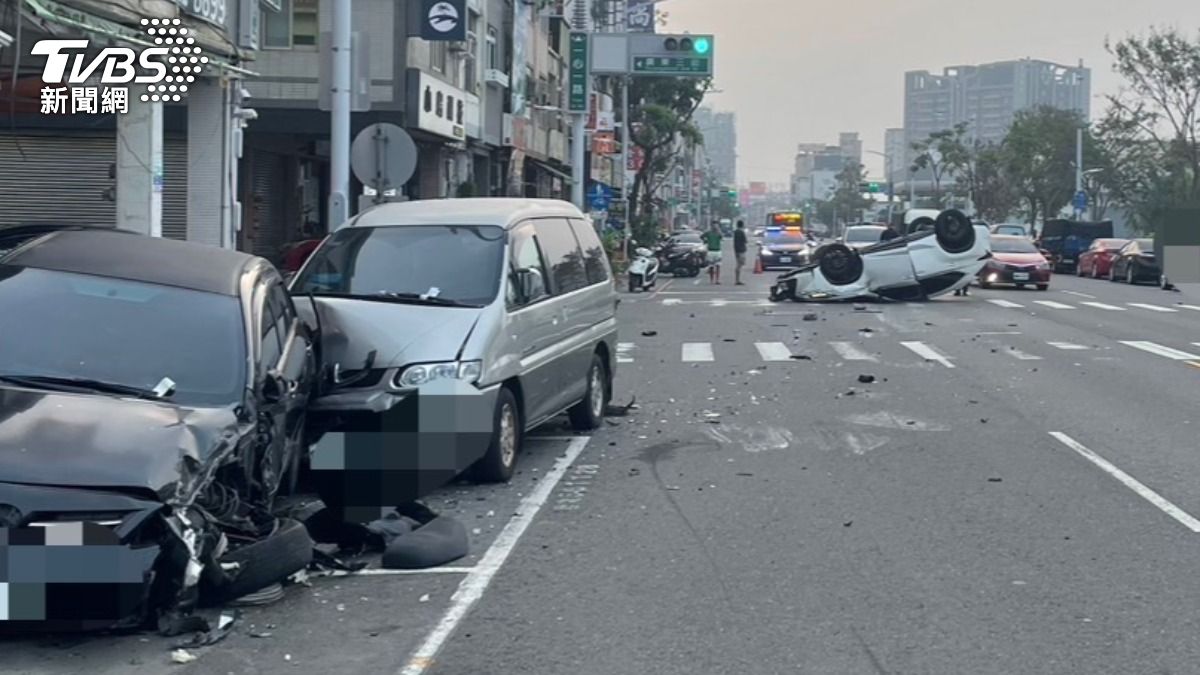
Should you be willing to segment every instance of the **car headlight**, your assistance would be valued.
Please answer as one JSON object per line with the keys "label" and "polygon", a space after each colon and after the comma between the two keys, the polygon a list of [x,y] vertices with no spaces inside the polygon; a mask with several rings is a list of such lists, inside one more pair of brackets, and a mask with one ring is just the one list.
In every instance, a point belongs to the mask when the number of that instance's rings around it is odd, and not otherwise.
{"label": "car headlight", "polygon": [[403,388],[411,388],[420,386],[439,379],[458,379],[473,383],[480,377],[482,370],[482,365],[480,361],[466,361],[462,362],[449,362],[413,365],[406,368],[395,378],[394,385]]}
{"label": "car headlight", "polygon": [[1043,262],[1045,263],[1041,263],[1037,264],[1036,269],[1040,271],[1050,270],[1050,266],[1049,263]]}

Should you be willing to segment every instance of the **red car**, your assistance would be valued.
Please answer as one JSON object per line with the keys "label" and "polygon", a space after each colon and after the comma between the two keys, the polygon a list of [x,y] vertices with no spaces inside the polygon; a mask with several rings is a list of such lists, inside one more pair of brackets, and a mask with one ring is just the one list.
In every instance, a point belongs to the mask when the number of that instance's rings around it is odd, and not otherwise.
{"label": "red car", "polygon": [[1048,289],[1051,276],[1051,265],[1029,238],[1004,235],[991,235],[991,249],[993,256],[978,274],[979,281],[981,288],[988,288],[997,284],[1009,284],[1021,287],[1034,284],[1040,292]]}
{"label": "red car", "polygon": [[1107,278],[1114,260],[1118,257],[1119,251],[1130,240],[1124,239],[1096,239],[1087,250],[1078,256],[1077,275],[1081,277],[1088,276],[1094,279],[1099,278]]}

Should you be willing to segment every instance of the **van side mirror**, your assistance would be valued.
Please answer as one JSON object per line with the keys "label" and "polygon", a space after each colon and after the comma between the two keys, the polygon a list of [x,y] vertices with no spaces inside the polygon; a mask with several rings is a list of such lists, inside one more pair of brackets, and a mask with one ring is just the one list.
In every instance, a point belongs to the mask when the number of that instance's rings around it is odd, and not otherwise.
{"label": "van side mirror", "polygon": [[517,271],[517,278],[521,297],[523,302],[530,302],[538,299],[547,294],[545,282],[541,271],[535,268],[524,268]]}

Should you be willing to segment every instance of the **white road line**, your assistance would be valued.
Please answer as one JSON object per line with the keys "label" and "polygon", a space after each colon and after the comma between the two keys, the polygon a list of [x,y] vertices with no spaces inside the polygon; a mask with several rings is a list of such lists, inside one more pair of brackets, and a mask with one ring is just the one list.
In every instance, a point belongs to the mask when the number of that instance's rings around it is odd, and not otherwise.
{"label": "white road line", "polygon": [[423,675],[433,664],[436,656],[464,618],[479,600],[522,536],[566,472],[586,447],[590,438],[580,437],[573,440],[566,450],[529,495],[522,500],[515,516],[509,521],[482,558],[459,585],[451,605],[438,623],[425,638],[400,671],[400,675]]}
{"label": "white road line", "polygon": [[1009,348],[1005,350],[1010,356],[1019,360],[1025,361],[1042,360],[1042,357],[1024,352],[1015,348]]}
{"label": "white road line", "polygon": [[711,362],[715,360],[711,343],[683,343],[681,353],[683,362]]}
{"label": "white road line", "polygon": [[667,298],[662,301],[663,306],[678,305],[683,304],[683,300],[675,298]]}
{"label": "white road line", "polygon": [[1139,481],[1095,453],[1066,434],[1061,432],[1050,432],[1051,436],[1097,466],[1158,508],[1182,524],[1194,533],[1200,533],[1200,521],[1175,505]]}
{"label": "white road line", "polygon": [[1178,310],[1170,308],[1158,306],[1157,305],[1142,303],[1125,303],[1131,306],[1162,313],[1177,313]]}
{"label": "white road line", "polygon": [[1196,311],[1200,311],[1200,306],[1187,304],[1180,304],[1176,306],[1178,306],[1187,309]]}
{"label": "white road line", "polygon": [[1086,346],[1068,342],[1062,342],[1050,341],[1047,344],[1060,350],[1075,351],[1089,350],[1090,348]]}
{"label": "white road line", "polygon": [[631,353],[637,346],[633,343],[617,343],[617,359],[618,363],[633,363],[635,360],[631,354]]}
{"label": "white road line", "polygon": [[1186,352],[1163,346],[1153,342],[1143,341],[1119,341],[1124,345],[1166,358],[1173,360],[1182,361],[1200,360],[1200,356]]}
{"label": "white road line", "polygon": [[469,574],[475,571],[475,567],[458,567],[449,566],[424,569],[392,569],[370,568],[352,572],[338,570],[322,573],[313,573],[308,577],[344,577],[367,576],[398,576],[432,574]]}
{"label": "white road line", "polygon": [[1080,302],[1083,305],[1108,311],[1127,311],[1125,308],[1100,302]]}
{"label": "white road line", "polygon": [[[1096,299],[1096,296],[1080,292],[1073,291],[1067,290],[1063,290],[1062,293],[1069,294],[1076,296],[1081,297],[1092,299]],[[1082,304],[1088,304],[1087,302]]]}
{"label": "white road line", "polygon": [[874,356],[860,349],[852,343],[848,342],[831,342],[830,345],[844,360],[851,361],[863,361],[876,362],[879,360]]}
{"label": "white road line", "polygon": [[1033,301],[1037,304],[1054,309],[1067,310],[1072,310],[1077,309],[1071,305],[1070,305],[1053,301],[1047,301],[1044,300],[1040,301]]}
{"label": "white road line", "polygon": [[956,366],[945,357],[927,345],[922,342],[917,341],[915,342],[901,342],[901,345],[929,361],[935,361],[948,368],[955,368]]}
{"label": "white road line", "polygon": [[726,306],[730,301],[723,299],[713,299],[711,302],[711,306],[715,307],[719,307]]}
{"label": "white road line", "polygon": [[783,342],[775,342],[763,343],[759,342],[754,345],[764,361],[786,361],[790,360],[792,354],[789,348]]}
{"label": "white road line", "polygon": [[1000,299],[988,299],[987,301],[995,305],[1006,308],[1023,308],[1024,305],[1006,300]]}

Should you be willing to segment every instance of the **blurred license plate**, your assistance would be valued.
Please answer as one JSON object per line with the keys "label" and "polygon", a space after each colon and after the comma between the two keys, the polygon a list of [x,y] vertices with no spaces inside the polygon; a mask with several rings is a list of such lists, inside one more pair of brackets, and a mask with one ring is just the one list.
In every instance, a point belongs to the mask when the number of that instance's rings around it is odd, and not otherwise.
{"label": "blurred license plate", "polygon": [[793,259],[789,256],[781,256],[779,260],[780,260],[781,263],[790,263]]}
{"label": "blurred license plate", "polygon": [[1029,273],[1025,272],[1017,272],[1013,274],[1014,281],[1027,281],[1030,277]]}

